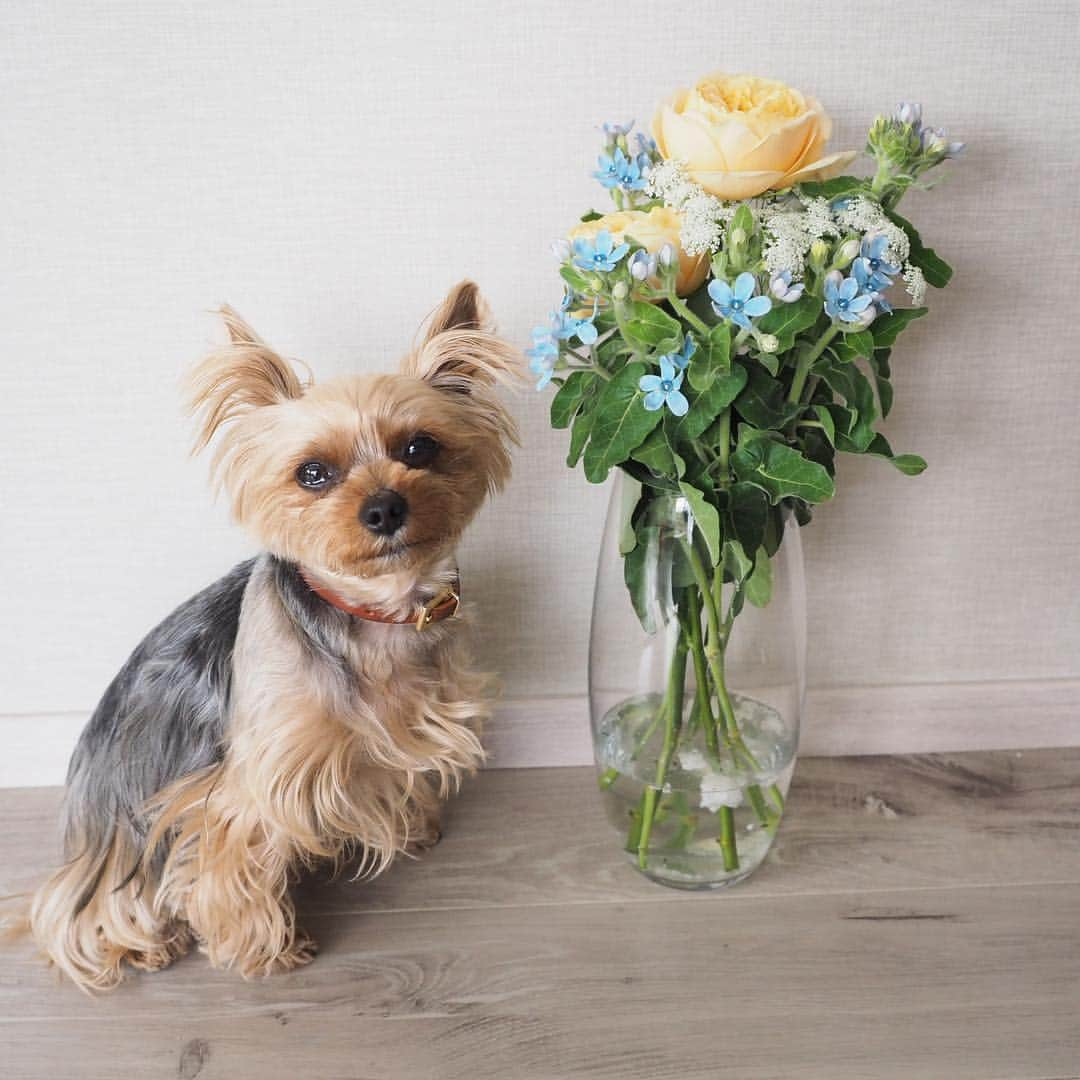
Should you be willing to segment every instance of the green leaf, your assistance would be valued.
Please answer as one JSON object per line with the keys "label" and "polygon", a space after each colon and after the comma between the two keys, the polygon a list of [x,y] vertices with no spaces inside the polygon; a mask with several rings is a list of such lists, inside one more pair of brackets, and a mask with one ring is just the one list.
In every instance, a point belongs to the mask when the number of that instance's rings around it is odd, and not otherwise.
{"label": "green leaf", "polygon": [[551,402],[551,427],[558,429],[567,428],[579,410],[584,399],[592,392],[598,377],[594,372],[574,371],[568,377]]}
{"label": "green leaf", "polygon": [[737,583],[744,581],[752,571],[754,564],[752,559],[746,554],[741,543],[735,539],[724,540],[723,549],[723,557],[724,569],[730,576],[731,580]]}
{"label": "green leaf", "polygon": [[594,210],[590,210],[581,216],[580,221],[583,222],[588,222],[600,219],[604,215],[599,212]]}
{"label": "green leaf", "polygon": [[874,337],[869,330],[861,330],[856,332],[844,334],[834,340],[832,347],[838,359],[844,363],[850,363],[857,359],[871,357],[875,348],[875,342]]}
{"label": "green leaf", "polygon": [[723,410],[729,407],[747,383],[747,374],[744,368],[737,366],[730,371],[714,379],[709,387],[700,393],[694,398],[686,415],[678,420],[673,427],[677,440],[692,440],[698,437],[708,428]]}
{"label": "green leaf", "polygon": [[649,634],[654,633],[656,628],[653,616],[651,577],[648,571],[650,560],[655,558],[656,547],[659,533],[658,527],[645,525],[637,529],[637,544],[624,558],[624,580],[628,590],[633,607],[644,630]]}
{"label": "green leaf", "polygon": [[735,212],[729,224],[727,232],[729,237],[733,233],[735,229],[742,229],[748,238],[754,233],[755,227],[755,222],[753,214],[749,207],[745,203],[741,203]]}
{"label": "green leaf", "polygon": [[[810,503],[827,501],[834,493],[834,484],[826,469],[816,462],[810,461],[798,451],[782,443],[762,439],[754,445],[740,448],[732,458],[740,479],[756,483],[767,491],[773,504],[787,497],[799,497]],[[748,468],[752,454],[744,456],[744,450],[759,452],[761,460]]]}
{"label": "green leaf", "polygon": [[573,423],[569,450],[566,463],[568,467],[574,468],[580,460],[591,431],[595,416],[594,412],[578,413]]}
{"label": "green leaf", "polygon": [[913,321],[925,315],[928,309],[924,307],[896,309],[890,314],[878,317],[871,326],[876,349],[884,348],[892,346],[901,332]]}
{"label": "green leaf", "polygon": [[783,385],[755,364],[749,369],[747,385],[734,402],[734,406],[741,417],[755,427],[764,430],[782,428],[798,410],[798,406],[787,402]]}
{"label": "green leaf", "polygon": [[910,454],[894,455],[890,445],[883,435],[877,434],[865,452],[870,455],[888,460],[902,473],[909,476],[920,475],[927,467],[926,461],[918,455]]}
{"label": "green leaf", "polygon": [[703,492],[684,481],[680,481],[679,487],[689,503],[696,527],[705,541],[713,566],[717,565],[721,556],[721,531],[718,511],[706,498]]}
{"label": "green leaf", "polygon": [[931,248],[924,245],[918,232],[913,225],[894,211],[888,210],[887,216],[907,233],[910,241],[910,249],[908,262],[922,270],[927,283],[937,288],[944,288],[952,278],[953,268]]}
{"label": "green leaf", "polygon": [[737,481],[728,490],[727,518],[732,533],[741,543],[745,551],[754,551],[763,541],[768,516],[769,494],[755,483],[744,481]]}
{"label": "green leaf", "polygon": [[798,334],[814,325],[822,312],[822,303],[820,299],[809,295],[804,295],[792,304],[774,300],[772,309],[757,321],[757,327],[761,332],[775,335],[779,342],[777,353],[783,353],[791,348]]}
{"label": "green leaf", "polygon": [[823,432],[831,445],[835,446],[836,434],[835,422],[832,414],[827,406],[820,404],[814,404],[813,410],[818,420],[822,425]]}
{"label": "green leaf", "polygon": [[836,445],[838,449],[854,453],[863,453],[874,437],[873,426],[877,413],[873,388],[860,368],[853,364],[844,364],[833,362],[817,370],[827,385],[842,397],[849,408],[854,411],[856,418],[854,423],[848,426],[839,421],[837,414],[833,413],[834,420],[838,421],[836,429]]}
{"label": "green leaf", "polygon": [[756,552],[753,571],[746,583],[745,590],[747,600],[754,606],[760,608],[766,607],[771,598],[773,581],[772,564],[768,554],[764,547],[759,547]]}
{"label": "green leaf", "polygon": [[809,181],[801,182],[798,186],[806,195],[827,198],[834,198],[854,192],[864,190],[866,186],[866,181],[857,177],[844,175],[824,181]]}
{"label": "green leaf", "polygon": [[887,417],[892,408],[893,398],[893,389],[888,377],[888,350],[884,350],[869,357],[870,367],[873,373],[882,417]]}
{"label": "green leaf", "polygon": [[625,556],[637,545],[637,536],[634,523],[635,514],[641,499],[642,485],[633,478],[627,476],[620,488],[620,513],[621,529],[619,543],[619,554]]}
{"label": "green leaf", "polygon": [[633,362],[628,364],[604,386],[597,402],[591,435],[584,457],[584,466],[587,479],[594,483],[602,483],[611,468],[623,462],[661,420],[661,410],[649,411],[644,408],[643,395],[638,387],[639,380],[646,372],[646,365],[640,362]]}
{"label": "green leaf", "polygon": [[559,270],[560,275],[563,279],[575,292],[583,294],[591,294],[595,291],[591,280],[569,262],[561,266]]}
{"label": "green leaf", "polygon": [[629,343],[639,349],[650,351],[662,345],[678,348],[682,339],[682,328],[679,322],[656,305],[638,301],[631,301],[626,306],[626,315],[624,319],[624,335]]}
{"label": "green leaf", "polygon": [[729,372],[731,368],[731,329],[726,323],[720,323],[712,327],[707,337],[703,340],[696,338],[697,348],[691,359],[688,371],[688,379],[693,389],[706,390],[714,379]]}
{"label": "green leaf", "polygon": [[656,474],[676,478],[682,476],[685,471],[685,461],[674,449],[667,430],[669,421],[665,421],[656,427],[643,443],[632,452],[631,457],[636,461],[640,462]]}

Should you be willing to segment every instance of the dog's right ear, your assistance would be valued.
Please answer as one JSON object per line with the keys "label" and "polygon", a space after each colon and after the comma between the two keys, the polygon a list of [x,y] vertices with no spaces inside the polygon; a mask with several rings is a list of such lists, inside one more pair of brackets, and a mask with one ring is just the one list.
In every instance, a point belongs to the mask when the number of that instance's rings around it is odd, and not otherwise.
{"label": "dog's right ear", "polygon": [[194,368],[188,379],[189,412],[200,415],[200,424],[194,450],[204,449],[223,425],[257,408],[300,397],[304,388],[291,364],[271,349],[231,307],[225,305],[219,309],[230,339],[228,344],[212,352]]}

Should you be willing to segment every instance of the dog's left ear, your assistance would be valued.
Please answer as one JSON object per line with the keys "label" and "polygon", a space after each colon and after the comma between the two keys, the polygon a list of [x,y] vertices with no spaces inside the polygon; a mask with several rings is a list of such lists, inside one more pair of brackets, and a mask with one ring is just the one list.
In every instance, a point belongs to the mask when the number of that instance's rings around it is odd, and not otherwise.
{"label": "dog's left ear", "polygon": [[516,381],[521,375],[521,356],[517,350],[497,336],[491,321],[490,312],[475,283],[464,280],[452,288],[443,302],[430,316],[424,330],[422,344],[402,362],[402,372],[421,378],[440,389],[460,393],[472,393],[479,388]]}

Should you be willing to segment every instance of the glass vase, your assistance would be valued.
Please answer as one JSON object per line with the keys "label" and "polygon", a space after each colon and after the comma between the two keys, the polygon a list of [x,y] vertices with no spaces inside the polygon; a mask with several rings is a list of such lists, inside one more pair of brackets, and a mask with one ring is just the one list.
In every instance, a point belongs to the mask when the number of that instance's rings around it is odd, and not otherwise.
{"label": "glass vase", "polygon": [[780,505],[770,511],[772,538],[767,537],[748,575],[741,546],[708,550],[687,500],[678,494],[652,491],[620,472],[612,492],[596,580],[590,642],[590,704],[594,752],[602,798],[628,858],[646,876],[665,885],[687,889],[722,888],[746,879],[764,860],[780,822],[795,763],[804,692],[805,644],[805,592],[799,528],[793,512]]}

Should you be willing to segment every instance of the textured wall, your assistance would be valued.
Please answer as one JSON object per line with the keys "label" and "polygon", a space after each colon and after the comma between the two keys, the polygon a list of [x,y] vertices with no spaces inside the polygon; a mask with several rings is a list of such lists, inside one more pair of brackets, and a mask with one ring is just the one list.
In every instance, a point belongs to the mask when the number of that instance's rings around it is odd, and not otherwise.
{"label": "textured wall", "polygon": [[[1080,509],[1078,505],[1080,362],[1070,330],[1080,216],[1076,5],[1066,1],[991,7],[976,3],[841,4],[625,3],[588,10],[562,0],[536,5],[206,3],[116,4],[15,0],[0,8],[0,246],[5,264],[0,302],[0,558],[4,569],[0,662],[0,760],[13,745],[33,763],[60,716],[62,744],[145,628],[249,549],[204,486],[205,464],[189,462],[175,382],[218,332],[206,309],[227,298],[281,351],[308,359],[321,374],[391,365],[448,284],[466,274],[483,284],[507,334],[522,343],[559,291],[547,243],[604,193],[588,178],[600,120],[645,116],[668,90],[716,67],[776,75],[820,97],[837,121],[836,148],[859,144],[872,114],[902,98],[923,100],[929,118],[969,142],[969,155],[937,193],[911,195],[903,210],[958,269],[953,286],[931,296],[932,315],[907,332],[895,357],[897,405],[886,429],[895,448],[927,456],[929,472],[908,480],[880,461],[843,461],[838,496],[805,534],[809,580],[811,725],[822,745],[877,746],[827,734],[842,718],[835,700],[874,701],[849,688],[888,688],[891,724],[936,730],[935,708],[957,687],[1009,688],[1016,711],[995,721],[1037,731],[1044,707],[1061,733],[1078,735],[1071,681],[1080,676]],[[486,660],[502,671],[521,756],[565,760],[565,739],[578,740],[593,570],[607,494],[563,468],[564,435],[546,429],[546,401],[527,392],[516,405],[525,436],[512,489],[485,512],[462,553],[466,587],[487,614],[481,641]],[[979,726],[970,707],[953,741]],[[904,687],[921,684],[911,712],[904,710]]]}

